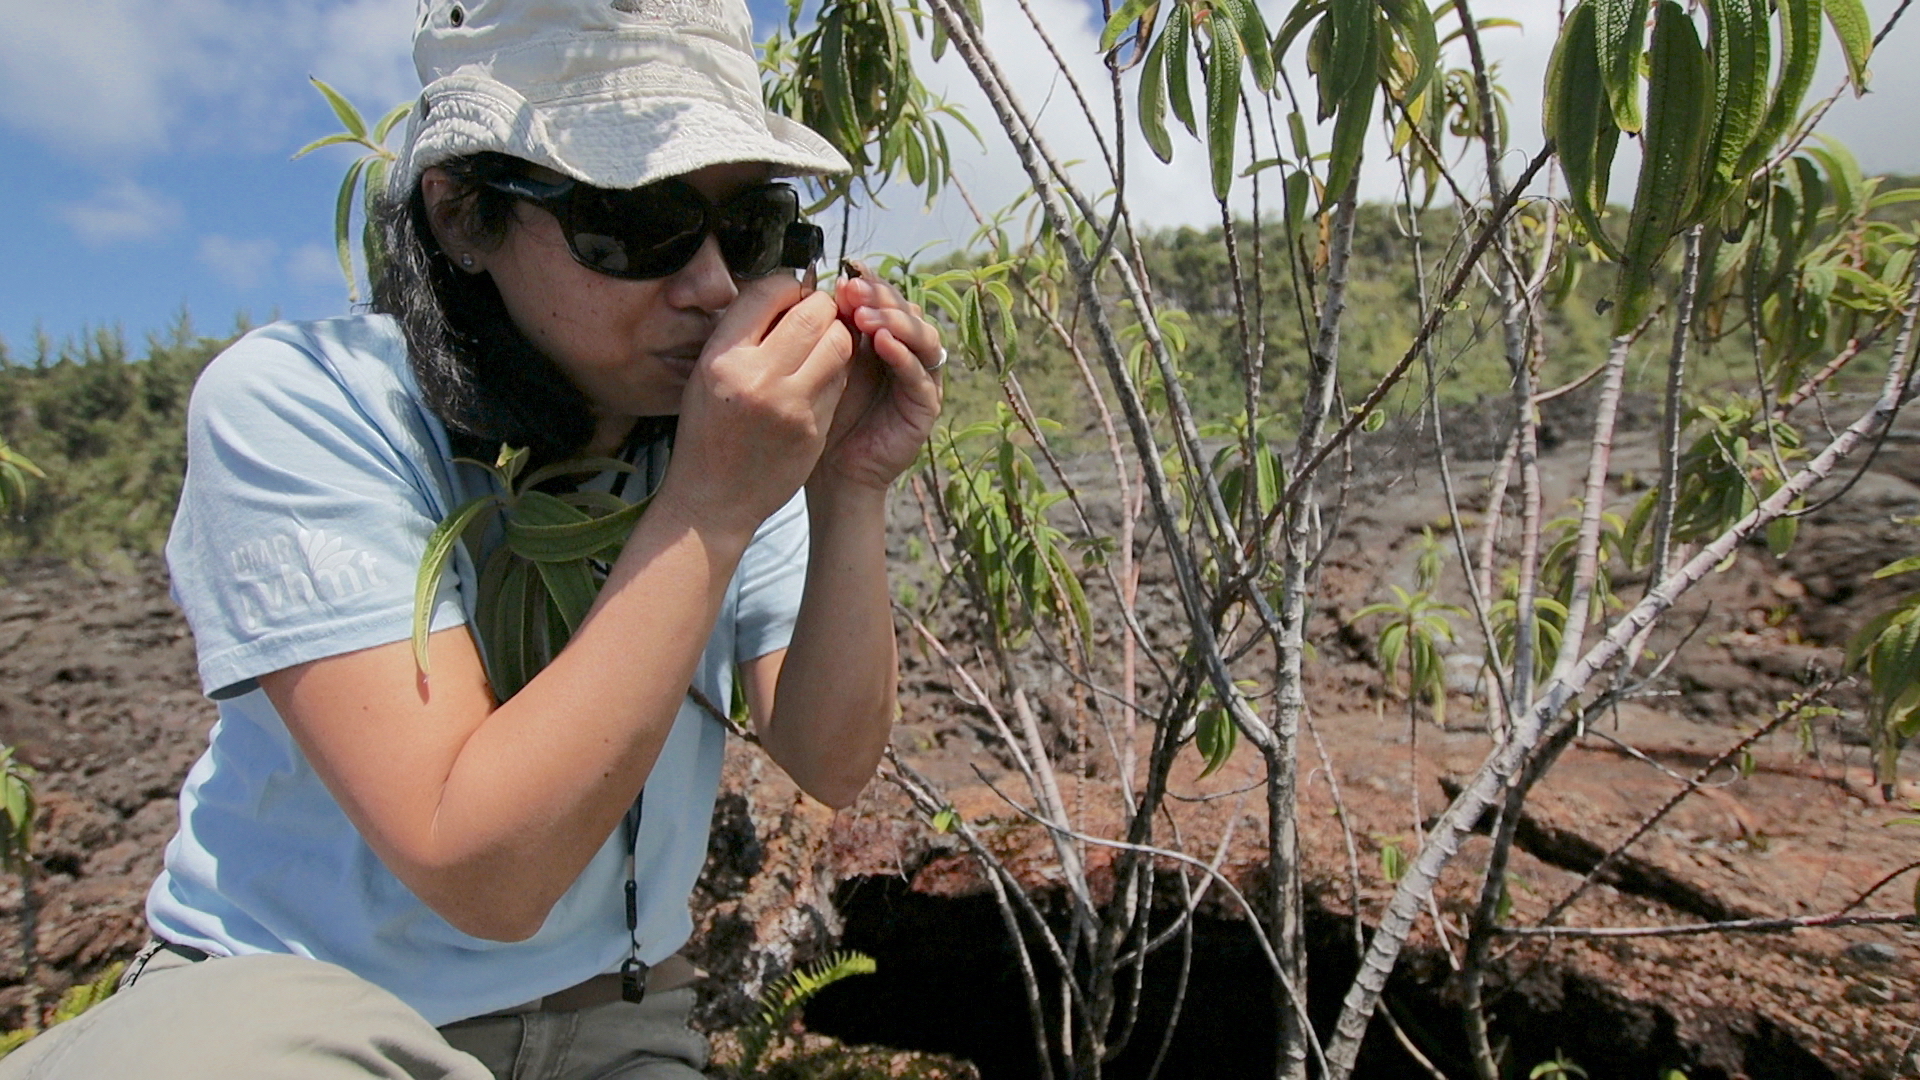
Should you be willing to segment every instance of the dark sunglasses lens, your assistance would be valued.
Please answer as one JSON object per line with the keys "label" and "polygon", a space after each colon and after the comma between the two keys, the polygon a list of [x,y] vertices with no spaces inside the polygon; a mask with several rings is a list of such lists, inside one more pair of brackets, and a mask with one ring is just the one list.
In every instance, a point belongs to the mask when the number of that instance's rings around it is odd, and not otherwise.
{"label": "dark sunglasses lens", "polygon": [[724,258],[734,275],[744,278],[761,277],[781,266],[787,226],[798,218],[798,197],[792,189],[777,184],[748,189],[733,197],[717,211],[714,231]]}
{"label": "dark sunglasses lens", "polygon": [[567,215],[568,240],[576,258],[585,265],[608,275],[632,278],[649,278],[673,274],[693,258],[705,236],[705,206],[695,191],[678,184],[657,184],[637,189],[598,189],[582,185],[574,189]]}

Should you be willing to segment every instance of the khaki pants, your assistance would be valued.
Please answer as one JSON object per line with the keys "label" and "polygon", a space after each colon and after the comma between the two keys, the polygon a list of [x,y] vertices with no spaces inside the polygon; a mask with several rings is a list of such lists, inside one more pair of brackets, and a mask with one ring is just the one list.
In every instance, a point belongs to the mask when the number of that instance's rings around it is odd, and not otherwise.
{"label": "khaki pants", "polygon": [[256,955],[191,962],[165,952],[136,959],[120,992],[101,1005],[35,1039],[0,1061],[0,1080],[96,1080],[136,1076],[146,1080],[542,1080],[698,1080],[707,1061],[706,1040],[686,1026],[695,997],[691,988],[651,994],[639,1005],[620,1001],[573,1011],[476,1018],[436,1029],[395,996],[335,965],[286,955]]}

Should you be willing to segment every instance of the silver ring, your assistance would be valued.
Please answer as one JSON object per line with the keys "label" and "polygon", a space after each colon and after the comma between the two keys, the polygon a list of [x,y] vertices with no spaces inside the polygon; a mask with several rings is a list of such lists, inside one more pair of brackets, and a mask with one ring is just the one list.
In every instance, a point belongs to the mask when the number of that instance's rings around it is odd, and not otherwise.
{"label": "silver ring", "polygon": [[944,346],[942,346],[938,356],[933,363],[926,366],[926,370],[930,373],[938,370],[945,365],[948,359],[948,352]]}

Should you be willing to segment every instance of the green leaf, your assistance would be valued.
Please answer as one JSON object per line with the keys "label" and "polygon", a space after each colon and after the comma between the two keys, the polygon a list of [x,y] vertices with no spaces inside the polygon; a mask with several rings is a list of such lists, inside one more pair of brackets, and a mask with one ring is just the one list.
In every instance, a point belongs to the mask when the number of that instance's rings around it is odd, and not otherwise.
{"label": "green leaf", "polygon": [[1920,554],[1903,558],[1879,569],[1872,576],[1874,580],[1911,572],[1920,568]]}
{"label": "green leaf", "polygon": [[448,559],[467,528],[481,512],[500,504],[500,498],[495,495],[485,495],[471,499],[438,525],[429,536],[416,580],[411,641],[416,664],[423,676],[430,674],[427,647],[434,598]]}
{"label": "green leaf", "polygon": [[[647,505],[645,501],[630,504],[617,511],[593,517],[562,501],[557,500],[571,515],[565,520],[543,517],[532,521],[523,514],[508,516],[505,527],[507,542],[518,556],[542,564],[573,562],[593,558],[611,558],[617,555]],[[521,508],[529,497],[539,495],[546,499],[555,498],[539,492],[526,492],[521,498]]]}
{"label": "green leaf", "polygon": [[1209,11],[1208,20],[1212,38],[1212,46],[1208,57],[1206,91],[1208,126],[1208,143],[1213,193],[1216,199],[1225,200],[1230,191],[1234,175],[1233,163],[1240,99],[1241,54],[1237,31],[1217,8]]}
{"label": "green leaf", "polygon": [[1709,0],[1710,50],[1714,72],[1714,101],[1717,113],[1707,151],[1703,156],[1701,215],[1712,215],[1737,192],[1744,190],[1746,178],[1738,169],[1765,115],[1771,40],[1768,32],[1765,0]]}
{"label": "green leaf", "polygon": [[1297,162],[1306,162],[1312,155],[1303,114],[1297,110],[1288,113],[1288,124],[1290,143]]}
{"label": "green leaf", "polygon": [[1399,91],[1400,100],[1412,105],[1428,86],[1439,67],[1441,52],[1434,26],[1434,14],[1429,11],[1424,0],[1384,0],[1390,24],[1404,43],[1415,65],[1406,83]]}
{"label": "green leaf", "polygon": [[517,482],[516,486],[523,489],[539,488],[549,481],[564,476],[594,476],[606,472],[633,474],[638,471],[634,465],[614,458],[599,456],[589,456],[569,459],[548,464],[530,474],[522,481]]}
{"label": "green leaf", "polygon": [[1774,0],[1780,29],[1781,61],[1768,108],[1760,128],[1742,160],[1738,172],[1742,177],[1750,173],[1772,152],[1773,148],[1798,119],[1800,107],[1814,74],[1820,48],[1821,0]]}
{"label": "green leaf", "polygon": [[368,142],[368,133],[365,123],[357,109],[341,95],[325,82],[310,76],[310,81],[324,97],[348,133],[360,142]]}
{"label": "green leaf", "polygon": [[409,101],[395,106],[376,123],[372,135],[372,141],[379,144],[384,144],[393,127],[412,113],[413,103]]}
{"label": "green leaf", "polygon": [[1784,557],[1791,548],[1797,535],[1800,518],[1791,514],[1777,518],[1769,524],[1766,531],[1766,540],[1770,553],[1777,558]]}
{"label": "green leaf", "polygon": [[353,162],[345,174],[336,199],[335,236],[338,261],[348,286],[350,301],[358,302],[357,284],[353,272],[350,237],[350,219],[354,196],[361,174],[367,163],[366,157]]}
{"label": "green leaf", "polygon": [[1205,711],[1197,718],[1195,734],[1195,744],[1206,764],[1199,778],[1205,779],[1227,764],[1237,747],[1239,732],[1226,708],[1216,706]]}
{"label": "green leaf", "polygon": [[1285,217],[1289,243],[1297,242],[1303,233],[1312,193],[1312,178],[1305,170],[1296,170],[1287,177],[1284,189]]}
{"label": "green leaf", "polygon": [[1319,119],[1324,120],[1331,116],[1348,101],[1356,84],[1375,82],[1378,73],[1377,54],[1374,45],[1377,7],[1373,0],[1334,0],[1323,23],[1330,34],[1327,44],[1326,65],[1319,73],[1320,108]]}
{"label": "green leaf", "polygon": [[1193,107],[1189,79],[1190,46],[1193,16],[1188,4],[1181,0],[1173,5],[1163,32],[1167,52],[1166,61],[1167,92],[1173,112],[1190,134],[1198,135],[1196,114]]}
{"label": "green leaf", "polygon": [[1410,867],[1410,862],[1405,852],[1395,840],[1387,840],[1382,842],[1380,850],[1380,862],[1382,875],[1389,884],[1396,884],[1403,878]]}
{"label": "green leaf", "polygon": [[1275,73],[1268,32],[1256,4],[1250,0],[1214,0],[1216,13],[1224,12],[1256,85],[1264,92],[1272,91]]}
{"label": "green leaf", "polygon": [[1159,0],[1127,0],[1114,13],[1107,23],[1100,37],[1098,49],[1103,53],[1111,51],[1132,26],[1141,20],[1142,15],[1147,13],[1149,8],[1157,8]]}
{"label": "green leaf", "polygon": [[1373,106],[1378,84],[1378,79],[1370,75],[1353,82],[1346,98],[1340,102],[1335,120],[1333,140],[1321,209],[1323,213],[1347,194],[1347,189],[1356,182],[1366,139],[1373,121]]}
{"label": "green leaf", "polygon": [[1809,148],[1806,152],[1819,161],[1826,172],[1828,190],[1833,198],[1836,219],[1843,221],[1850,219],[1860,212],[1866,199],[1866,182],[1857,161],[1841,142],[1824,136],[1816,136],[1823,145]]}
{"label": "green leaf", "polygon": [[[553,604],[553,608],[565,625],[568,637],[577,631],[594,601],[598,588],[591,570],[584,561],[553,562],[543,561],[534,564]],[[556,656],[563,641],[551,642],[551,654]]]}
{"label": "green leaf", "polygon": [[1640,63],[1643,52],[1650,0],[1585,0],[1594,9],[1596,59],[1615,125],[1625,132],[1639,132],[1643,123],[1639,100]]}
{"label": "green leaf", "polygon": [[1624,256],[1605,231],[1599,216],[1604,207],[1619,129],[1614,123],[1595,54],[1597,48],[1594,9],[1588,4],[1580,4],[1569,17],[1549,61],[1543,111],[1544,134],[1554,141],[1563,173],[1567,178],[1570,206],[1591,240],[1611,258],[1620,259]]}
{"label": "green leaf", "polygon": [[296,160],[310,153],[323,147],[345,143],[357,143],[361,141],[352,134],[347,132],[342,132],[323,137],[307,144],[293,154],[289,160]]}
{"label": "green leaf", "polygon": [[858,128],[854,119],[855,105],[846,47],[844,15],[838,8],[823,21],[820,33],[820,69],[825,132],[837,147],[846,148],[857,139]]}
{"label": "green leaf", "polygon": [[1867,64],[1873,49],[1873,29],[1862,0],[1824,0],[1825,14],[1841,44],[1846,57],[1850,80],[1856,97],[1863,96],[1868,87],[1869,75]]}
{"label": "green leaf", "polygon": [[959,816],[952,807],[948,806],[937,812],[931,819],[931,826],[935,832],[943,834],[951,833],[959,823]]}
{"label": "green leaf", "polygon": [[1696,193],[1701,149],[1708,129],[1711,83],[1708,61],[1690,17],[1675,0],[1662,0],[1657,4],[1651,52],[1652,69],[1641,168],[1615,302],[1614,334],[1630,333],[1646,312],[1657,267],[1677,231],[1686,225],[1686,216]]}

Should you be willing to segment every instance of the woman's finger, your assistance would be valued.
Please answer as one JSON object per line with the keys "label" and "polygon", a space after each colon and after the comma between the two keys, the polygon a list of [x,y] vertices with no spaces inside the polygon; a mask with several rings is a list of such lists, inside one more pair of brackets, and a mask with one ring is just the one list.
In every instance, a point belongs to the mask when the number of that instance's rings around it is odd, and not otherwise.
{"label": "woman's finger", "polygon": [[939,366],[945,356],[938,329],[930,323],[900,308],[862,306],[854,312],[853,320],[854,327],[865,334],[874,335],[885,330],[916,354],[922,364],[931,369]]}
{"label": "woman's finger", "polygon": [[794,279],[782,275],[772,275],[742,283],[738,295],[717,320],[704,351],[713,356],[741,346],[751,347],[762,344],[776,328],[784,324],[786,314],[816,294],[804,293]]}
{"label": "woman's finger", "polygon": [[883,328],[871,338],[875,355],[884,363],[893,376],[895,385],[917,404],[937,415],[942,395],[938,365],[925,360],[920,352],[908,346],[887,328]]}
{"label": "woman's finger", "polygon": [[[849,337],[839,321],[833,301],[820,292],[805,295],[778,315],[759,343],[760,347],[779,374],[791,374],[798,371],[813,358],[822,342],[838,334]],[[846,351],[838,348],[829,351]]]}

